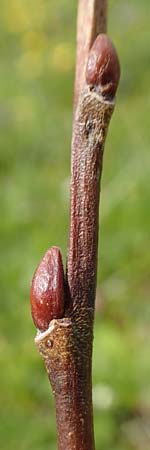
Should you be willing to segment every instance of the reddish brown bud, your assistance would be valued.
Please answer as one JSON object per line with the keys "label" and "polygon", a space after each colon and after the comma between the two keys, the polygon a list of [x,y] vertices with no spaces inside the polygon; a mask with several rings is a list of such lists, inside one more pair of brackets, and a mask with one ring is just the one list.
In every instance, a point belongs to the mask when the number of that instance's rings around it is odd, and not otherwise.
{"label": "reddish brown bud", "polygon": [[34,274],[32,282],[30,294],[31,306],[32,315],[35,326],[42,331],[47,329],[51,320],[55,318],[59,319],[63,317],[64,309],[64,274],[61,254],[59,249],[56,247],[52,247],[47,251],[38,267],[37,268]]}
{"label": "reddish brown bud", "polygon": [[100,91],[103,96],[111,100],[115,95],[119,81],[120,77],[120,66],[117,54],[115,48],[110,40],[106,34],[101,34],[97,36],[97,37],[89,53],[86,71],[86,78],[87,84],[92,85],[98,86]]}

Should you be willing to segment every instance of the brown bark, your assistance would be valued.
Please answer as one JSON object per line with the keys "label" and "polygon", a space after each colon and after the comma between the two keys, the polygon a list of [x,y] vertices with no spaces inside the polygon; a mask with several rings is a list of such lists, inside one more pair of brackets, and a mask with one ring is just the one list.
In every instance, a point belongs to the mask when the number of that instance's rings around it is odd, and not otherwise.
{"label": "brown bark", "polygon": [[76,349],[77,343],[73,335],[73,330],[74,326],[72,321],[67,318],[61,321],[53,321],[48,331],[36,338],[36,343],[43,359],[44,359],[48,374],[52,387],[55,398],[58,436],[58,444],[59,450],[94,450],[93,433],[92,427],[93,423],[91,404],[91,379],[89,376],[89,357],[84,358],[85,365],[83,365],[82,356],[82,349],[80,349],[80,355]]}
{"label": "brown bark", "polygon": [[67,271],[69,287],[73,304],[73,314],[81,319],[83,313],[87,312],[87,320],[93,313],[96,283],[97,256],[98,236],[98,220],[99,202],[100,182],[102,167],[103,149],[109,122],[114,106],[113,102],[106,101],[98,94],[93,91],[87,86],[82,93],[75,119],[74,125],[72,145],[71,182],[71,195],[69,243]]}

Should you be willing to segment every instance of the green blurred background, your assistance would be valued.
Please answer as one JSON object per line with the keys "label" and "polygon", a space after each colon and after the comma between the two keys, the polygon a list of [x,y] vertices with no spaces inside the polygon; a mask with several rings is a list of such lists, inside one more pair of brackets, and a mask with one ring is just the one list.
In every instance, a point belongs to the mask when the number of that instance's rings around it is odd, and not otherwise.
{"label": "green blurred background", "polygon": [[[1,292],[0,319],[0,437],[2,450],[57,450],[54,405],[43,365],[34,345],[35,330],[30,316],[29,297],[29,286],[35,268],[47,248],[52,245],[60,245],[65,261],[67,248],[69,199],[70,150],[75,52],[75,28],[77,1],[60,0],[1,0],[0,30],[0,57],[1,61],[0,78],[0,156],[1,186],[0,190],[1,210],[0,226],[1,230],[1,268],[0,272]],[[150,360],[149,356],[150,332],[149,324],[150,308],[149,298],[150,286],[149,272],[150,262],[149,232],[150,226],[150,204],[149,177],[150,155],[149,151],[150,131],[149,121],[150,109],[149,83],[150,77],[150,31],[149,26],[150,0],[109,0],[109,34],[118,48],[122,69],[122,74],[115,113],[111,123],[105,151],[100,214],[100,236],[98,280],[93,369],[93,390],[96,450],[150,450]]]}

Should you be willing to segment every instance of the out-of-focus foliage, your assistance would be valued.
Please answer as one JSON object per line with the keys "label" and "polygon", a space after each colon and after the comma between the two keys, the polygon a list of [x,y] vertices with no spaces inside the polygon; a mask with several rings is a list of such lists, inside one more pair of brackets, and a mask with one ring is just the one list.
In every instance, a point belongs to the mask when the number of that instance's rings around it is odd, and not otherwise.
{"label": "out-of-focus foliage", "polygon": [[[1,187],[0,191],[1,209],[0,225],[1,233],[1,268],[0,272],[1,292],[0,321],[0,357],[1,361],[0,382],[1,387],[0,406],[1,449],[6,450],[56,450],[55,416],[53,400],[43,366],[33,342],[35,331],[31,321],[29,305],[29,287],[34,269],[48,246],[57,245],[62,248],[64,259],[66,254],[68,226],[70,161],[70,149],[73,87],[75,56],[75,30],[76,2],[64,0],[1,0],[0,29],[0,55],[1,60],[0,79],[0,157]],[[150,135],[150,96],[149,92],[150,60],[149,55],[150,35],[149,28],[150,0],[137,1],[109,0],[109,33],[118,49],[122,68],[122,74],[116,110],[110,128],[105,151],[100,217],[100,236],[96,323],[95,328],[93,375],[93,395],[95,414],[96,450],[150,450],[150,360],[149,355],[150,333],[149,325],[150,307],[149,299],[150,287],[150,200],[149,181],[150,153],[149,149]]]}

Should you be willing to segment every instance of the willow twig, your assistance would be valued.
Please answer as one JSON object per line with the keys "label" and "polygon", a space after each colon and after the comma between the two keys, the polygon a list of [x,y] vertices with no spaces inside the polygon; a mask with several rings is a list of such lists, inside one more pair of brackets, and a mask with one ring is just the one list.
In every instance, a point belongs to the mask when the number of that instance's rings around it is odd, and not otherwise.
{"label": "willow twig", "polygon": [[[109,38],[103,33],[98,35],[91,48],[91,43],[101,24],[101,29],[106,26],[106,1],[89,2],[89,14],[93,5],[92,20],[86,24],[90,29],[86,36],[87,45],[82,63],[84,68],[84,77],[80,67],[77,74],[75,93],[75,108],[72,143],[70,206],[70,219],[69,242],[66,276],[64,275],[61,256],[58,248],[54,247],[48,250],[34,275],[31,290],[31,302],[33,319],[35,324],[39,329],[35,342],[44,361],[50,382],[55,396],[58,443],[59,450],[95,450],[93,426],[92,389],[92,348],[96,282],[97,269],[98,230],[99,202],[104,146],[110,120],[114,108],[116,91],[120,74],[118,58],[115,50]],[[102,23],[96,13],[103,4],[105,13],[101,17]],[[79,0],[79,17],[80,18],[85,1]],[[79,51],[77,66],[80,61],[81,54]]]}

